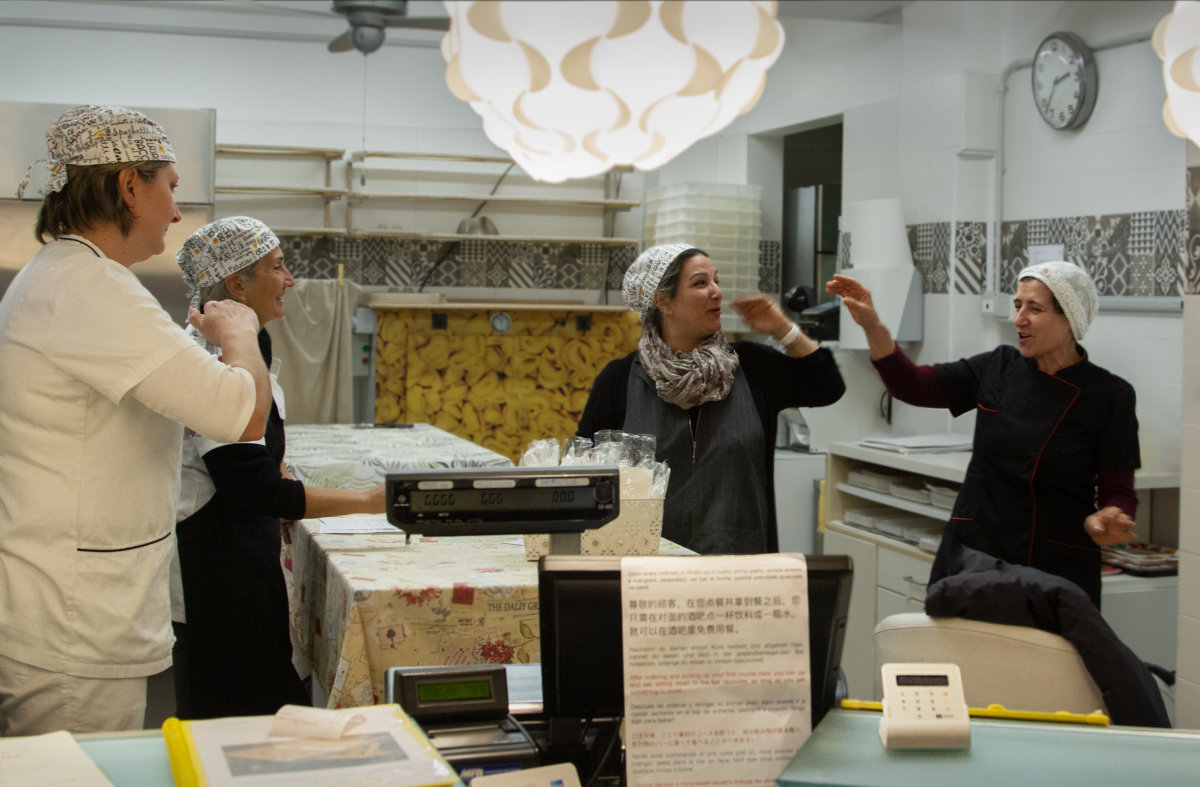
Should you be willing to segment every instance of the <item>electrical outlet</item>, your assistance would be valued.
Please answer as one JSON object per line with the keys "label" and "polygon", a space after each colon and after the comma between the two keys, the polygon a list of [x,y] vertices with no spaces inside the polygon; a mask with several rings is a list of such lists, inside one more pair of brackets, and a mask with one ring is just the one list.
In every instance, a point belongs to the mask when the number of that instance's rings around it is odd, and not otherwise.
{"label": "electrical outlet", "polygon": [[981,310],[983,314],[992,316],[1003,319],[1008,317],[1008,312],[1010,297],[1004,293],[994,292],[985,292],[981,297]]}

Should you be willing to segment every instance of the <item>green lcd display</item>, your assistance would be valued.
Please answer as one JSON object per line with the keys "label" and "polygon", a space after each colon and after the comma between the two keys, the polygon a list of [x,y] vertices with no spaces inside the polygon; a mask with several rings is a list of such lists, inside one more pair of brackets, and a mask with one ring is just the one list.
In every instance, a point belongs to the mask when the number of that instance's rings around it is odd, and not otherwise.
{"label": "green lcd display", "polygon": [[492,685],[490,680],[470,680],[423,683],[417,686],[418,699],[420,703],[435,703],[471,700],[484,700],[492,698]]}

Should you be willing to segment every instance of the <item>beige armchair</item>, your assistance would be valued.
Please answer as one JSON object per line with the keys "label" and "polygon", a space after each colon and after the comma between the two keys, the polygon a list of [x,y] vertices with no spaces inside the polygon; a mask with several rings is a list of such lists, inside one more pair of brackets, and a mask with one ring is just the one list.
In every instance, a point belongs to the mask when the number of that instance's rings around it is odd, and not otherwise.
{"label": "beige armchair", "polygon": [[875,699],[882,697],[881,665],[890,662],[950,662],[960,666],[967,705],[972,708],[998,704],[1010,710],[1085,713],[1103,710],[1102,696],[1074,646],[1061,636],[1034,628],[976,621],[963,618],[932,618],[922,613],[905,613],[890,616],[877,625],[873,634]]}

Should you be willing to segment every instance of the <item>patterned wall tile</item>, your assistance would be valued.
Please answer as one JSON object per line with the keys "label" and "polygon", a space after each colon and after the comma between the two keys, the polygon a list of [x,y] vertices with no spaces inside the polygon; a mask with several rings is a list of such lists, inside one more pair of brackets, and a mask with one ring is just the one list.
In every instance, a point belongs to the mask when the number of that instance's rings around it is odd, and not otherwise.
{"label": "patterned wall tile", "polygon": [[924,278],[923,291],[932,294],[947,294],[949,289],[950,241],[950,222],[937,222],[930,225],[932,235],[930,245],[929,257],[920,261],[921,272]]}
{"label": "patterned wall tile", "polygon": [[986,224],[982,222],[956,222],[955,227],[955,292],[962,294],[981,294],[984,290],[984,281],[986,266]]}
{"label": "patterned wall tile", "polygon": [[998,288],[1000,292],[1015,292],[1016,273],[1026,265],[1028,258],[1029,233],[1033,230],[1034,223],[1043,225],[1039,231],[1043,240],[1046,234],[1046,221],[1028,221],[1002,222],[1000,250],[1000,263],[998,273]]}
{"label": "patterned wall tile", "polygon": [[1034,219],[1025,223],[1027,227],[1026,231],[1027,245],[1045,245],[1049,243],[1050,229],[1050,220],[1046,219]]}
{"label": "patterned wall tile", "polygon": [[1187,294],[1200,294],[1200,167],[1187,168],[1185,209],[1186,213],[1186,230],[1185,246],[1182,254]]}
{"label": "patterned wall tile", "polygon": [[781,293],[781,242],[773,240],[759,240],[759,264],[758,287],[761,292],[772,294]]}
{"label": "patterned wall tile", "polygon": [[1155,284],[1154,273],[1155,261],[1151,254],[1144,253],[1130,255],[1129,286],[1126,294],[1137,297],[1146,297],[1155,295]]}

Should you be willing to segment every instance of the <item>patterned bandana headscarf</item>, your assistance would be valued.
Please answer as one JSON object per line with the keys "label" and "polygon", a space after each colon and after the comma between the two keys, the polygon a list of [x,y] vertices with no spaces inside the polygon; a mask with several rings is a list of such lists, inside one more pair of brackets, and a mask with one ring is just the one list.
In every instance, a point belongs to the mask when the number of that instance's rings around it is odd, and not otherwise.
{"label": "patterned bandana headscarf", "polygon": [[265,224],[251,217],[240,216],[221,219],[201,227],[186,240],[177,255],[177,261],[188,287],[191,306],[198,308],[201,290],[255,263],[281,245],[278,238]]}
{"label": "patterned bandana headscarf", "polygon": [[626,271],[623,282],[623,295],[627,305],[630,309],[644,315],[653,305],[653,296],[666,270],[674,259],[682,252],[693,247],[686,244],[670,244],[651,247],[643,251]]}
{"label": "patterned bandana headscarf", "polygon": [[1017,280],[1032,278],[1042,282],[1052,293],[1064,312],[1076,341],[1082,341],[1098,311],[1098,292],[1092,279],[1083,269],[1072,263],[1064,261],[1052,261],[1029,266],[1019,272]]}
{"label": "patterned bandana headscarf", "polygon": [[15,195],[21,199],[31,180],[33,168],[42,161],[47,164],[50,174],[40,193],[46,195],[60,191],[67,184],[67,166],[86,166],[103,164],[146,161],[176,161],[171,144],[163,128],[141,113],[120,107],[86,105],[73,108],[53,122],[46,133],[49,157],[31,163]]}

